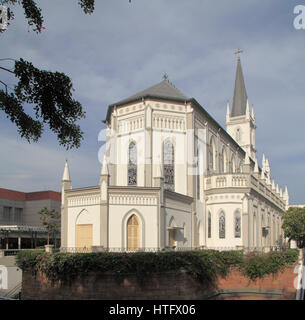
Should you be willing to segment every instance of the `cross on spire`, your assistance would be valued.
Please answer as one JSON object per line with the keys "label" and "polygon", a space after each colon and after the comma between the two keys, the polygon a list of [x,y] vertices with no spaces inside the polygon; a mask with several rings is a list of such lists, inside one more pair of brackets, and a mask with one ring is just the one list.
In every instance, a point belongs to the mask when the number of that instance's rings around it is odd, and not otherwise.
{"label": "cross on spire", "polygon": [[168,74],[165,72],[164,71],[163,78],[164,80],[168,80]]}
{"label": "cross on spire", "polygon": [[239,49],[237,49],[237,51],[233,54],[237,55],[238,59],[240,59],[240,54],[243,53],[243,50]]}

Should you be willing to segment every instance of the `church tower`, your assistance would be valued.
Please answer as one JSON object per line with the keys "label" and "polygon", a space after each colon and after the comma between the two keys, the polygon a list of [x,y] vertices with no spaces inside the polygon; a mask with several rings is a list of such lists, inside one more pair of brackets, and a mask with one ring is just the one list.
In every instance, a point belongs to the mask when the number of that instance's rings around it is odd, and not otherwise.
{"label": "church tower", "polygon": [[253,105],[250,114],[250,109],[247,95],[245,85],[242,69],[241,63],[239,54],[243,51],[239,50],[236,53],[238,56],[233,101],[231,113],[230,114],[230,110],[229,101],[227,106],[226,123],[226,129],[227,131],[249,155],[255,161],[256,157],[255,134],[255,129],[256,129],[254,112]]}

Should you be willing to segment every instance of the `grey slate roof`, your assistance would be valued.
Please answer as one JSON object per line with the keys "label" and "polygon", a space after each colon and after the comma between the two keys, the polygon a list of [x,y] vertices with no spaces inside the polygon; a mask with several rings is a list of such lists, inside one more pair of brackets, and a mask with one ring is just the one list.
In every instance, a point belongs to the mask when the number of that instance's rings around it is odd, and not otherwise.
{"label": "grey slate roof", "polygon": [[233,101],[231,116],[232,117],[244,115],[246,114],[247,96],[244,80],[241,64],[240,59],[238,59],[237,66],[235,82],[234,94]]}
{"label": "grey slate roof", "polygon": [[187,101],[189,98],[182,93],[173,85],[166,79],[163,80],[163,81],[157,84],[137,93],[129,97],[111,105],[112,106],[116,105],[117,106],[129,103],[130,102],[136,101],[141,99],[142,98],[148,98],[146,97],[154,98],[158,98],[171,100],[178,101]]}
{"label": "grey slate roof", "polygon": [[164,100],[186,102],[191,102],[193,106],[197,108],[202,112],[219,128],[223,131],[223,135],[224,133],[239,150],[241,152],[245,154],[245,152],[233,138],[228,134],[226,130],[222,128],[220,124],[193,98],[189,98],[182,93],[172,84],[165,78],[163,81],[140,92],[118,102],[113,104],[109,105],[107,112],[106,119],[102,122],[106,123],[109,121],[111,113],[114,107],[141,100],[143,98],[160,98]]}

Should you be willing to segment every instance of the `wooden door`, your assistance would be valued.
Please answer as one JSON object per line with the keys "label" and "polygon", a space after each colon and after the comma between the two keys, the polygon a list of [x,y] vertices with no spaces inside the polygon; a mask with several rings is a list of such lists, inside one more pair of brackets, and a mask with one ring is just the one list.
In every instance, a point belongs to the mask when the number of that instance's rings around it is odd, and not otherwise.
{"label": "wooden door", "polygon": [[139,222],[136,216],[134,215],[132,215],[129,219],[127,223],[127,249],[131,251],[134,251],[139,249],[140,247],[140,233]]}
{"label": "wooden door", "polygon": [[91,250],[91,249],[93,242],[93,231],[92,224],[89,224],[85,225],[76,225],[76,248],[80,249],[84,248],[89,250],[87,251]]}

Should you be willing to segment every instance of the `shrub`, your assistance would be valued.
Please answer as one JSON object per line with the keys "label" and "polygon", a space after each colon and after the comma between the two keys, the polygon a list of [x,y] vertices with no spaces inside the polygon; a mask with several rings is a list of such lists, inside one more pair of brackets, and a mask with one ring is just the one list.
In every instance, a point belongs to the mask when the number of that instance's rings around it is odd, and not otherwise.
{"label": "shrub", "polygon": [[32,250],[22,250],[20,251],[19,251],[16,257],[16,262],[17,266],[23,270],[30,270],[34,271],[36,268],[37,263],[36,258],[41,255],[43,255],[46,253],[42,251]]}
{"label": "shrub", "polygon": [[129,253],[75,253],[77,254],[59,252],[51,254],[28,250],[29,251],[20,251],[17,255],[17,264],[23,270],[30,270],[35,273],[39,271],[46,275],[48,279],[53,280],[69,281],[76,278],[85,276],[88,272],[93,272],[101,275],[110,272],[115,274],[118,279],[122,279],[126,274],[134,274],[140,283],[150,278],[151,274],[170,272],[178,272],[184,268],[193,278],[205,283],[214,283],[218,275],[225,277],[232,267],[237,267],[248,277],[252,280],[262,277],[267,274],[275,274],[283,269],[287,266],[297,261],[298,257],[298,250],[289,250],[286,252],[279,252],[261,253],[253,252],[246,254],[242,251],[225,251],[221,252],[213,250],[174,252],[165,252],[147,253],[143,252]]}
{"label": "shrub", "polygon": [[288,266],[296,262],[299,254],[298,250],[294,249],[290,249],[285,252],[278,252],[278,251],[266,253],[261,253],[253,252],[246,254],[240,267],[243,273],[252,280],[259,278],[263,278],[266,274],[272,274],[274,275],[283,270]]}

